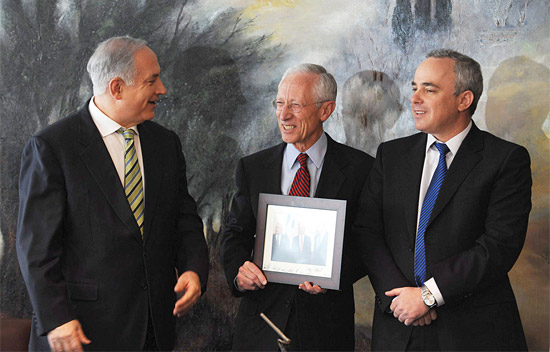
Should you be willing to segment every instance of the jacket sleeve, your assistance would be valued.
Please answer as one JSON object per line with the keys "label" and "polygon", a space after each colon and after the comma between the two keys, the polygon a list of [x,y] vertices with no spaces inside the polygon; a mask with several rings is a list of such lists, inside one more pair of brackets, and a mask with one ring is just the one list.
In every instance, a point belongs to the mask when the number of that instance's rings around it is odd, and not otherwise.
{"label": "jacket sleeve", "polygon": [[46,141],[38,137],[33,137],[26,145],[22,155],[19,185],[19,212],[16,244],[19,264],[30,298],[38,323],[38,333],[42,335],[63,324],[76,318],[67,298],[67,289],[66,282],[61,269],[61,263],[63,255],[64,219],[66,208],[66,192],[64,176],[54,153]]}
{"label": "jacket sleeve", "polygon": [[243,159],[241,159],[237,165],[236,176],[236,181],[237,189],[232,202],[231,208],[226,220],[221,240],[220,251],[220,258],[231,293],[238,298],[246,293],[237,290],[234,284],[234,280],[238,273],[239,268],[246,260],[252,260],[256,228],[256,219],[252,208]]}
{"label": "jacket sleeve", "polygon": [[180,241],[177,262],[177,268],[180,275],[186,271],[193,271],[199,275],[203,295],[206,290],[209,271],[209,257],[208,250],[203,230],[203,224],[201,219],[197,212],[197,206],[195,201],[189,193],[188,188],[186,170],[186,164],[179,139],[175,133],[173,133],[176,143],[176,149],[179,171],[179,198],[177,224],[177,230],[180,235]]}
{"label": "jacket sleeve", "polygon": [[485,289],[505,277],[516,261],[524,244],[531,205],[531,183],[530,159],[526,148],[516,146],[506,154],[491,184],[487,186],[489,198],[482,226],[485,231],[475,240],[475,245],[431,266],[430,270],[447,304],[462,300],[478,291]]}
{"label": "jacket sleeve", "polygon": [[385,292],[394,288],[411,286],[411,285],[398,267],[394,260],[391,252],[386,243],[384,229],[383,206],[383,164],[382,160],[383,148],[384,144],[381,144],[378,149],[376,158],[361,194],[360,205],[358,213],[353,228],[354,234],[360,245],[361,257],[376,295],[376,304],[380,307],[383,312],[388,312],[392,297],[385,296]]}

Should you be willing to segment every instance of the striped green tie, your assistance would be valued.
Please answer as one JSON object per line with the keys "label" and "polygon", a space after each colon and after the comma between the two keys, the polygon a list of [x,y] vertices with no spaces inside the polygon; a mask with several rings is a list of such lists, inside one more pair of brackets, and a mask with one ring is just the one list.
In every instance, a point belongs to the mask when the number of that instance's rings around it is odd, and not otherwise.
{"label": "striped green tie", "polygon": [[124,185],[126,195],[131,209],[142,234],[143,236],[144,207],[143,192],[143,185],[136,149],[134,143],[134,130],[121,128],[117,131],[124,135],[125,141],[125,171]]}

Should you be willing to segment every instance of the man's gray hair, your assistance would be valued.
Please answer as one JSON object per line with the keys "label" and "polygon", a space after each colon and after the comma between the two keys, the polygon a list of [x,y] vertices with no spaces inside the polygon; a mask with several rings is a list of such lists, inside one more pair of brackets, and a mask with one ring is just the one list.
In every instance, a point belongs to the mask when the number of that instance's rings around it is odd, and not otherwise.
{"label": "man's gray hair", "polygon": [[476,109],[479,100],[483,90],[483,79],[480,64],[472,58],[450,49],[439,49],[430,52],[426,56],[426,58],[449,58],[455,61],[454,71],[455,75],[455,96],[456,96],[465,91],[472,91],[474,98],[472,103],[468,109],[472,116]]}
{"label": "man's gray hair", "polygon": [[315,85],[313,94],[317,102],[326,101],[331,101],[336,100],[337,92],[337,84],[332,74],[328,73],[324,67],[319,65],[308,63],[302,63],[287,69],[284,74],[278,87],[288,75],[296,73],[305,73],[314,74],[319,76],[318,80]]}
{"label": "man's gray hair", "polygon": [[105,92],[111,79],[119,77],[128,85],[133,85],[136,74],[134,59],[134,54],[139,50],[146,46],[147,42],[141,39],[137,39],[127,36],[119,36],[110,38],[100,43],[90,58],[87,65],[87,70],[90,76],[93,86],[94,95],[99,95]]}

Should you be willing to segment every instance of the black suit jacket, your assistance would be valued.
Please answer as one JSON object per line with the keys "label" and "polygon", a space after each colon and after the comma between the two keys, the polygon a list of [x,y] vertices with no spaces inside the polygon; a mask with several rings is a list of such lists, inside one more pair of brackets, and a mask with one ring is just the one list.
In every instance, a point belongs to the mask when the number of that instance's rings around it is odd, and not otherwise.
{"label": "black suit jacket", "polygon": [[[449,169],[440,191],[425,233],[427,279],[433,276],[445,300],[445,305],[436,308],[438,317],[428,328],[436,330],[442,350],[521,350],[527,348],[513,292],[507,275],[520,253],[524,242],[531,203],[531,180],[529,155],[526,149],[479,130],[474,124],[462,144]],[[387,312],[392,299],[384,295],[384,291],[403,286],[415,286],[413,270],[419,191],[427,134],[419,134],[381,144],[378,149],[377,157],[362,197],[362,204],[355,228],[363,243],[364,262],[376,293],[376,303],[373,327],[373,350],[404,350],[413,328],[405,326]]]}
{"label": "black suit jacket", "polygon": [[242,298],[237,317],[233,340],[233,349],[238,350],[277,350],[277,336],[259,315],[263,311],[283,332],[287,325],[290,312],[294,306],[298,320],[298,327],[303,350],[349,350],[354,348],[354,315],[353,282],[365,275],[356,258],[354,242],[350,229],[350,225],[356,214],[360,192],[372,165],[373,158],[362,152],[335,142],[327,134],[328,140],[327,150],[315,197],[347,200],[346,219],[340,291],[329,290],[326,294],[311,295],[300,290],[294,285],[270,283],[262,290],[241,292],[236,289],[233,282],[241,265],[247,260],[252,261],[259,193],[281,194],[281,170],[285,143],[241,159],[237,167],[236,178],[237,189],[226,223],[221,242],[221,259],[229,286],[233,295]]}
{"label": "black suit jacket", "polygon": [[172,314],[176,296],[173,290],[176,282],[176,268],[180,274],[190,269],[199,275],[204,292],[208,274],[208,254],[202,230],[202,222],[196,211],[196,204],[188,193],[185,162],[178,137],[172,132],[153,122],[144,122],[138,126],[145,173],[145,215],[143,240],[126,198],[121,182],[105,145],[89,113],[87,103],[79,112],[55,123],[31,138],[23,151],[20,178],[20,197],[17,242],[18,259],[34,310],[30,350],[47,348],[46,332],[73,319],[80,320],[84,332],[92,342],[86,349],[95,350],[140,350],[143,346],[149,311],[160,349],[172,349],[175,341],[175,319]]}

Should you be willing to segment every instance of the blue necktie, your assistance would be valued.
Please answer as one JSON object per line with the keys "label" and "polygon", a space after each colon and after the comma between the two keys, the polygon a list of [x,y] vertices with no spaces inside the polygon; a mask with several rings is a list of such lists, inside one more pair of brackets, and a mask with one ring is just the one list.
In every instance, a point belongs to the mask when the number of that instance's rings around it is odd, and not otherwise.
{"label": "blue necktie", "polygon": [[446,155],[449,151],[449,149],[444,143],[435,143],[436,148],[438,149],[440,154],[438,164],[432,178],[424,199],[421,211],[416,239],[414,263],[414,273],[416,284],[421,287],[424,283],[426,278],[426,263],[425,244],[424,237],[426,229],[441,186],[445,177],[447,172]]}

